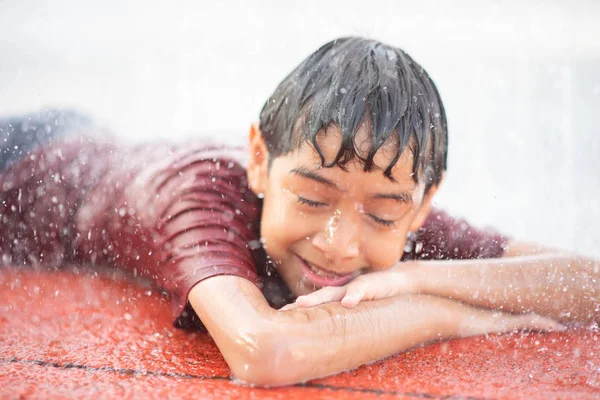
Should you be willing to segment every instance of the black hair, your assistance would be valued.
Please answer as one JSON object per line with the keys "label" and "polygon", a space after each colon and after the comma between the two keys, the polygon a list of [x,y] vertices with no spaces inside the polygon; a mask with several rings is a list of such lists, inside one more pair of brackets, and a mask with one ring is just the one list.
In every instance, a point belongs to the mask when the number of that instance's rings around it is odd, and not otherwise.
{"label": "black hair", "polygon": [[[439,183],[447,162],[447,124],[443,104],[434,83],[424,69],[402,50],[373,40],[357,37],[345,37],[328,42],[303,61],[282,81],[265,104],[260,114],[260,128],[268,148],[271,162],[277,157],[298,148],[305,141],[311,142],[321,159],[321,165],[325,167],[342,166],[356,156],[363,162],[365,171],[372,171],[374,155],[389,140],[396,140],[398,152],[383,173],[390,178],[393,167],[408,146],[413,152],[413,179],[418,182],[419,168],[425,173],[426,188]],[[342,133],[341,148],[333,161],[327,165],[317,142],[317,133],[332,124],[338,125]],[[355,148],[355,133],[362,123],[370,123],[371,133],[370,149],[366,157],[360,155]]]}

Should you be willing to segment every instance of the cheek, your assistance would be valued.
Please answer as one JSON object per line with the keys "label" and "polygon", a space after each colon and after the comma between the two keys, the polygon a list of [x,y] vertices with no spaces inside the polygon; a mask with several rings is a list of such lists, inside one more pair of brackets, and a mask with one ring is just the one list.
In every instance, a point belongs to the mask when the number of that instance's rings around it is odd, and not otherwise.
{"label": "cheek", "polygon": [[307,216],[299,212],[293,203],[289,201],[283,196],[265,196],[261,222],[261,236],[267,253],[271,258],[282,260],[285,258],[289,251],[295,244],[304,240],[312,235],[311,227]]}
{"label": "cheek", "polygon": [[376,237],[368,241],[368,246],[366,254],[370,266],[375,269],[386,269],[392,267],[402,258],[404,251],[404,247],[406,243],[406,230],[398,230],[398,231]]}

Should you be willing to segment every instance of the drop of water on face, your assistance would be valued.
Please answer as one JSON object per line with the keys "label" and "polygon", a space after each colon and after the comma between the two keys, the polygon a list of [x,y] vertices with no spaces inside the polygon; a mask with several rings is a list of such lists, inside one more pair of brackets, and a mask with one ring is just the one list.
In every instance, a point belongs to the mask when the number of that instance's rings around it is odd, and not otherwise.
{"label": "drop of water on face", "polygon": [[334,214],[330,219],[327,228],[328,236],[327,240],[330,245],[331,243],[335,233],[337,231],[339,219],[341,214],[341,212],[339,209],[334,212]]}

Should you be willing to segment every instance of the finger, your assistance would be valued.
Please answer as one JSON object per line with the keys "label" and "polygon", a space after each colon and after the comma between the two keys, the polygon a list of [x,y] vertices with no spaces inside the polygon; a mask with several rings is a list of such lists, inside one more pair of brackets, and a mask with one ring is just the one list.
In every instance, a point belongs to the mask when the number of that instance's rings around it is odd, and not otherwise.
{"label": "finger", "polygon": [[366,295],[366,291],[364,285],[360,285],[354,284],[356,285],[349,285],[349,286],[344,297],[342,298],[341,303],[344,307],[351,308],[356,306]]}
{"label": "finger", "polygon": [[299,306],[295,303],[290,303],[280,308],[279,311],[286,311],[291,310],[298,307]]}
{"label": "finger", "polygon": [[567,327],[552,319],[545,317],[539,315],[534,313],[530,313],[528,314],[524,314],[517,316],[514,329],[523,330],[548,331],[565,331]]}
{"label": "finger", "polygon": [[336,302],[341,300],[346,292],[346,288],[342,286],[340,287],[332,287],[326,287],[309,294],[302,296],[298,297],[296,301],[297,306],[304,307],[310,307],[331,302]]}
{"label": "finger", "polygon": [[534,331],[565,331],[566,327],[558,322],[534,313],[522,314],[517,315],[499,312],[496,312],[491,316],[490,325],[487,330],[487,333],[505,333],[515,331],[529,330]]}
{"label": "finger", "polygon": [[378,299],[390,297],[396,294],[397,289],[393,287],[393,282],[390,282],[390,276],[378,272],[361,276],[356,279],[347,285],[346,293],[341,302],[343,306],[350,308],[356,306],[360,301]]}

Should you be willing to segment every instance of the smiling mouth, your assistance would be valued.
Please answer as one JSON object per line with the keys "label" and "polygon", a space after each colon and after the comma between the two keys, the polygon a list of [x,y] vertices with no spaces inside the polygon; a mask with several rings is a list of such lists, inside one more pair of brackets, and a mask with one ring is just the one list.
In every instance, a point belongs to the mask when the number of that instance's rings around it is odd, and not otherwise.
{"label": "smiling mouth", "polygon": [[303,267],[305,278],[316,286],[341,286],[347,283],[353,279],[355,274],[351,273],[341,275],[321,268],[316,266],[299,256],[297,256]]}
{"label": "smiling mouth", "polygon": [[320,276],[333,277],[338,277],[342,276],[342,275],[317,267],[311,263],[304,259],[302,259],[311,269],[315,273]]}

